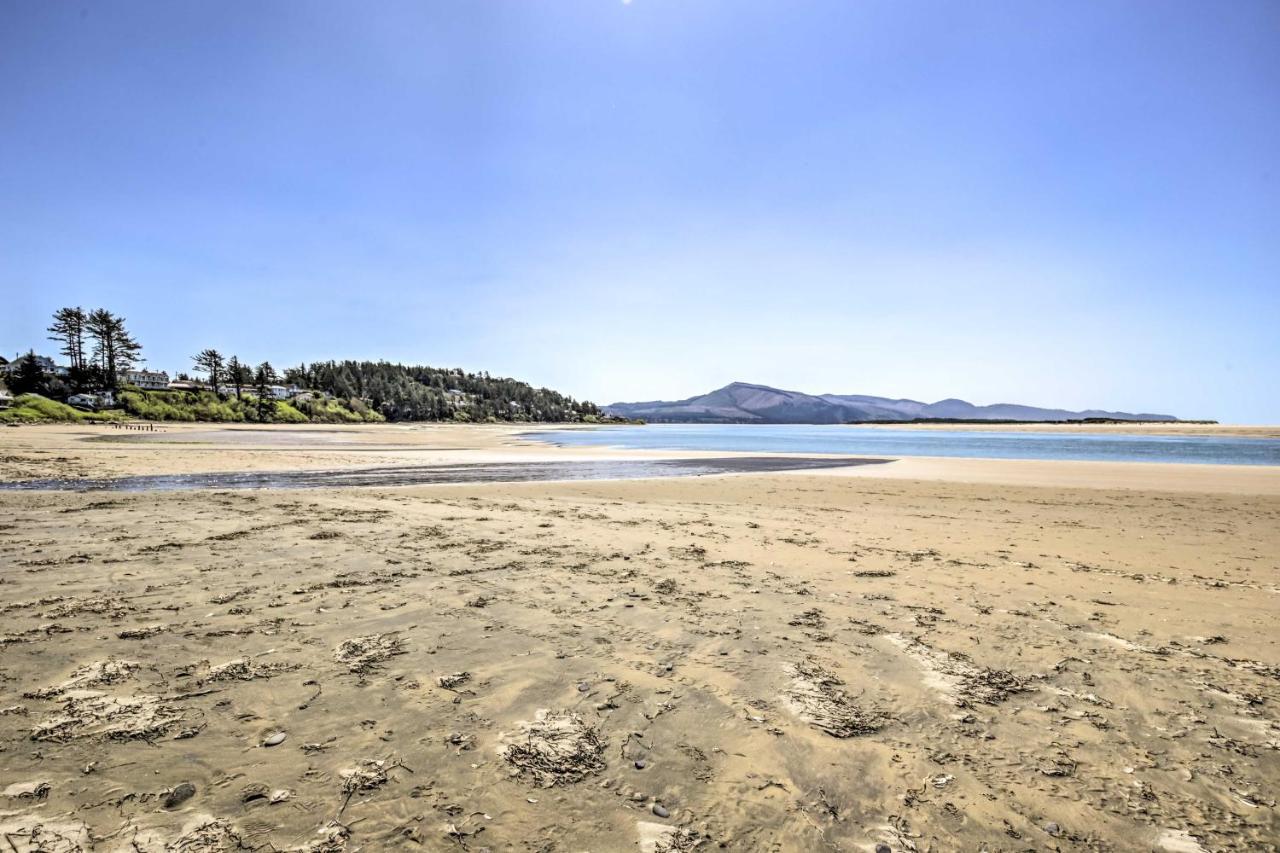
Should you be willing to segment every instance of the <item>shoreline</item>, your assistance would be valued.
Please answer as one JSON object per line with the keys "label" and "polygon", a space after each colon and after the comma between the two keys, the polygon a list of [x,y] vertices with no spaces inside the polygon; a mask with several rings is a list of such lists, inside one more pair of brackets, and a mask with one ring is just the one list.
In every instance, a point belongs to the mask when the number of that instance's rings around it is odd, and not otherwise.
{"label": "shoreline", "polygon": [[[1280,466],[1188,463],[1005,459],[962,457],[630,449],[612,446],[563,446],[543,438],[531,438],[523,425],[331,425],[226,427],[204,424],[183,424],[157,433],[104,437],[96,427],[80,425],[27,427],[0,432],[0,444],[7,452],[0,460],[0,480],[77,479],[95,471],[100,477],[352,469],[393,466],[680,459],[793,456],[851,460],[888,457],[887,464],[826,470],[827,475],[962,483],[1272,495],[1280,493]],[[398,441],[384,441],[392,428]]]}

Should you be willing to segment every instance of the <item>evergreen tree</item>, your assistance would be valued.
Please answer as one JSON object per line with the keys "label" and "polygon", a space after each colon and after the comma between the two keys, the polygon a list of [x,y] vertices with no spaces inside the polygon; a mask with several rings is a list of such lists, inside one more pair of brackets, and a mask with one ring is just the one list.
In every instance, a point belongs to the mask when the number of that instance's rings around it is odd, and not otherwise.
{"label": "evergreen tree", "polygon": [[44,394],[47,390],[48,378],[37,360],[33,350],[29,352],[19,360],[17,368],[10,374],[9,382],[10,390],[16,395],[31,393]]}
{"label": "evergreen tree", "polygon": [[257,413],[259,422],[269,422],[275,413],[276,402],[272,395],[271,385],[276,381],[275,371],[269,362],[264,362],[257,367],[254,377],[254,383],[257,396]]}
{"label": "evergreen tree", "polygon": [[62,346],[59,352],[68,358],[69,368],[73,371],[83,370],[85,366],[85,349],[84,342],[87,319],[85,312],[79,307],[66,307],[54,312],[52,325],[48,327],[49,339],[60,342]]}
{"label": "evergreen tree", "polygon": [[233,386],[237,400],[242,399],[242,389],[254,379],[252,372],[248,365],[241,363],[237,357],[233,355],[227,360],[226,367],[227,381]]}
{"label": "evergreen tree", "polygon": [[224,363],[222,355],[216,349],[205,349],[192,358],[195,368],[199,371],[206,373],[209,377],[209,384],[214,393],[221,397],[219,389],[223,378],[223,369]]}
{"label": "evergreen tree", "polygon": [[102,385],[111,390],[118,388],[119,373],[130,368],[140,360],[141,345],[135,341],[125,327],[125,319],[103,309],[95,309],[86,316],[85,330],[94,343],[93,357]]}

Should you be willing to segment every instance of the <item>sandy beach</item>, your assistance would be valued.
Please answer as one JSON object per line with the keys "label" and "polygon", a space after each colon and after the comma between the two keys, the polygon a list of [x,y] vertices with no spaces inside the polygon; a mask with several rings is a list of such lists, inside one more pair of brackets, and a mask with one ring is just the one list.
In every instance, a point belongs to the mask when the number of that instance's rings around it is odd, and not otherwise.
{"label": "sandy beach", "polygon": [[[1154,850],[1176,852],[1280,849],[1275,797],[1280,777],[1280,470],[1268,467],[908,459],[847,469],[689,478],[294,490],[0,493],[0,850],[280,850],[745,851]],[[95,426],[35,426],[0,430],[0,480],[687,456],[700,454],[555,447],[522,439],[512,426],[242,427],[192,425],[139,434]]]}

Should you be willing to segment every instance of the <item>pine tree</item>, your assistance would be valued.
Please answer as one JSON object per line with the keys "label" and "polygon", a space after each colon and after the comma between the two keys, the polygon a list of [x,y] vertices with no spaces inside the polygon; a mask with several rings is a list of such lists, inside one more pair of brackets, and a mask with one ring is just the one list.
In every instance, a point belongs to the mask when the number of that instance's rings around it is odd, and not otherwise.
{"label": "pine tree", "polygon": [[95,309],[86,316],[85,330],[94,342],[93,357],[103,385],[112,390],[118,388],[119,373],[130,368],[140,360],[141,345],[134,340],[125,327],[125,319],[103,309]]}
{"label": "pine tree", "polygon": [[252,381],[253,376],[250,368],[233,355],[227,360],[226,367],[227,379],[234,389],[237,400],[242,400],[242,391],[245,385]]}
{"label": "pine tree", "polygon": [[275,381],[275,371],[269,362],[264,362],[257,367],[254,377],[254,383],[257,396],[257,413],[259,422],[268,422],[274,416],[276,404],[272,394],[271,386]]}
{"label": "pine tree", "polygon": [[216,349],[206,349],[191,358],[197,370],[208,374],[210,387],[216,395],[220,396],[220,381],[222,377],[224,364],[222,355]]}
{"label": "pine tree", "polygon": [[18,361],[17,368],[11,373],[9,381],[10,390],[16,395],[31,393],[38,393],[43,394],[47,389],[48,379],[33,351],[30,351]]}
{"label": "pine tree", "polygon": [[62,343],[60,352],[68,358],[71,371],[82,371],[85,366],[85,352],[84,341],[87,318],[81,307],[66,307],[54,312],[52,325],[46,330],[50,333],[49,339]]}

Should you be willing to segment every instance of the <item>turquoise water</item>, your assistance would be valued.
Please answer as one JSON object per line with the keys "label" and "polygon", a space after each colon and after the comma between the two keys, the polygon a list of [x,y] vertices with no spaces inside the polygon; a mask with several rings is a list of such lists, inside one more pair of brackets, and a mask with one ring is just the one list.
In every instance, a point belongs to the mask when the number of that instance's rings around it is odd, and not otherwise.
{"label": "turquoise water", "polygon": [[1176,435],[1127,435],[1086,433],[895,429],[816,425],[660,425],[538,431],[526,435],[559,444],[579,446],[615,446],[624,448],[843,454],[881,456],[931,456],[1015,459],[1074,460],[1216,464],[1280,465],[1280,439]]}

